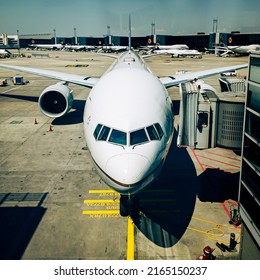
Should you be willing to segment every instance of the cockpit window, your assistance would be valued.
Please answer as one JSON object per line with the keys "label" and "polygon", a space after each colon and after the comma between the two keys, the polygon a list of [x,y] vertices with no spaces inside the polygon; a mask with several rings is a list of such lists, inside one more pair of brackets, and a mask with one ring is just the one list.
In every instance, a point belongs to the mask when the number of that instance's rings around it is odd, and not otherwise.
{"label": "cockpit window", "polygon": [[130,135],[130,145],[137,145],[148,141],[148,138],[144,129],[139,129],[139,130],[131,132]]}
{"label": "cockpit window", "polygon": [[99,124],[96,126],[96,128],[93,135],[94,135],[94,138],[97,139],[99,133],[102,126],[103,125]]}
{"label": "cockpit window", "polygon": [[156,140],[160,140],[159,137],[159,136],[156,129],[155,129],[154,125],[152,125],[146,128],[150,139],[151,141]]}
{"label": "cockpit window", "polygon": [[98,136],[98,140],[101,141],[106,141],[109,133],[110,132],[110,128],[106,126],[103,126]]}
{"label": "cockpit window", "polygon": [[[108,141],[108,142],[120,145],[128,145],[132,146],[142,144],[151,141],[157,140],[161,140],[164,134],[162,129],[159,123],[155,123],[145,128],[140,129],[130,132],[131,133],[121,131],[116,129],[110,128],[104,125],[100,124],[97,125],[94,131],[93,135],[96,140],[101,141]],[[128,141],[128,136],[130,140],[130,144]]]}
{"label": "cockpit window", "polygon": [[121,145],[126,145],[127,143],[127,134],[125,132],[114,129],[113,129],[111,133],[108,141],[112,143],[118,144]]}
{"label": "cockpit window", "polygon": [[162,129],[159,123],[155,123],[157,124],[154,124],[158,132],[159,138],[162,139],[163,135],[164,134]]}

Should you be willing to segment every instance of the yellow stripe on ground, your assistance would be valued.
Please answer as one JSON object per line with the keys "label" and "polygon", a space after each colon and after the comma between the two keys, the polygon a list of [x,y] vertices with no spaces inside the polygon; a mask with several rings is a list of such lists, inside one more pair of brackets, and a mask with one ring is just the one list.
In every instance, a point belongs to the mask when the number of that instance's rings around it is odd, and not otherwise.
{"label": "yellow stripe on ground", "polygon": [[[204,234],[210,239],[214,240],[220,243],[227,244],[228,244],[227,241],[221,239],[219,238],[224,236],[224,232],[220,229],[216,228],[213,228],[207,231],[200,230],[195,228],[189,227],[187,227],[187,229],[198,232]],[[215,231],[216,233],[213,232]],[[218,231],[220,232],[217,232]]]}
{"label": "yellow stripe on ground", "polygon": [[116,193],[116,191],[112,190],[89,190],[88,193],[91,194],[106,193]]}
{"label": "yellow stripe on ground", "polygon": [[202,222],[212,224],[216,226],[214,227],[220,228],[220,227],[232,229],[241,230],[239,229],[234,228],[234,226],[221,224],[211,221],[203,219],[193,216],[192,215],[192,219],[194,219]]}
{"label": "yellow stripe on ground", "polygon": [[134,260],[134,224],[130,216],[128,217],[128,221],[127,238],[127,260]]}
{"label": "yellow stripe on ground", "polygon": [[92,200],[84,200],[84,204],[91,204],[102,203],[107,204],[111,203],[115,203],[119,204],[119,201],[117,200],[109,199],[111,200],[100,199],[94,200],[94,199]]}
{"label": "yellow stripe on ground", "polygon": [[82,211],[82,214],[87,215],[119,215],[119,210],[86,210]]}

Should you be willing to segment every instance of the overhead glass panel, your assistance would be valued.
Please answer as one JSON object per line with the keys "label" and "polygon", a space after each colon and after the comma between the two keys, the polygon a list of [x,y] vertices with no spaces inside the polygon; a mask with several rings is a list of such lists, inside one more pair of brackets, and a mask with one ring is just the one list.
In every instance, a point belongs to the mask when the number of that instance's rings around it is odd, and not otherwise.
{"label": "overhead glass panel", "polygon": [[137,145],[148,141],[148,138],[144,129],[141,129],[130,133],[130,145]]}
{"label": "overhead glass panel", "polygon": [[154,126],[152,125],[146,128],[150,139],[151,141],[156,140],[160,140],[159,137],[159,136]]}
{"label": "overhead glass panel", "polygon": [[103,126],[98,136],[98,140],[101,141],[106,141],[109,133],[110,129],[109,127]]}
{"label": "overhead glass panel", "polygon": [[127,136],[126,138],[127,134],[125,132],[114,129],[113,129],[111,133],[108,141],[112,143],[118,144],[121,145],[126,145],[127,141]]}

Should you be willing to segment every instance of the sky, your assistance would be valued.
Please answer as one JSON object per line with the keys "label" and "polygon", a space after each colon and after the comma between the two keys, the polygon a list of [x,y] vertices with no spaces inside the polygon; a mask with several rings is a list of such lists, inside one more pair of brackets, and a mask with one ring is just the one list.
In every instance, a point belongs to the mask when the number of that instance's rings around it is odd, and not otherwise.
{"label": "sky", "polygon": [[78,36],[90,36],[97,37],[107,34],[107,26],[110,26],[110,31],[111,35],[128,36],[128,21],[129,15],[131,15],[132,27],[132,36],[145,36],[151,34],[152,26],[154,22],[156,34],[165,35],[180,35],[195,34],[198,32],[204,32],[207,34],[213,31],[213,19],[218,19],[218,32],[224,32],[239,31],[242,33],[247,33],[260,32],[260,1],[252,0],[16,0],[0,0],[0,34],[16,35],[18,29],[20,35],[53,33],[55,28],[57,36],[73,36],[75,27]]}

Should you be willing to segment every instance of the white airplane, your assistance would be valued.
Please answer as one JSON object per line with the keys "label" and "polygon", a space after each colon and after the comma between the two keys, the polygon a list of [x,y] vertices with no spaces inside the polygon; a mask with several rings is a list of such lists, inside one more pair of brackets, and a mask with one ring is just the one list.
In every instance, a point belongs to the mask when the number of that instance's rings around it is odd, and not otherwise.
{"label": "white airplane", "polygon": [[63,49],[67,51],[86,51],[95,50],[98,49],[94,46],[88,45],[65,45]]}
{"label": "white airplane", "polygon": [[245,68],[248,65],[241,65],[212,69],[166,77],[160,79],[149,70],[143,59],[148,56],[141,57],[131,49],[130,35],[128,50],[119,56],[109,69],[99,79],[83,76],[52,71],[23,67],[0,64],[0,67],[8,69],[30,73],[63,81],[48,87],[41,94],[38,101],[41,111],[46,115],[53,118],[60,117],[69,112],[73,102],[73,95],[67,84],[71,83],[92,88],[87,98],[84,113],[84,131],[86,142],[95,166],[98,173],[105,183],[121,194],[120,203],[120,214],[123,216],[139,214],[136,196],[138,192],[152,183],[161,171],[172,141],[174,129],[174,115],[172,109],[172,102],[166,89],[195,79],[206,77],[229,71]]}
{"label": "white airplane", "polygon": [[98,53],[103,52],[107,53],[116,52],[116,53],[125,51],[129,48],[126,46],[120,46],[110,45],[106,45],[108,46],[104,46],[98,47],[98,51],[97,51]]}
{"label": "white airplane", "polygon": [[153,45],[149,45],[146,47],[154,50],[187,50],[190,48],[185,44],[180,44],[168,45],[164,45],[157,44]]}
{"label": "white airplane", "polygon": [[188,56],[191,57],[195,57],[202,58],[202,54],[199,51],[191,49],[186,45],[185,44],[165,45],[161,45],[157,44],[155,45],[150,45],[146,47],[142,47],[139,49],[146,49],[148,48],[152,53],[159,54],[169,54],[173,57],[184,57]]}
{"label": "white airplane", "polygon": [[0,49],[0,57],[4,58],[9,57],[13,56],[12,55],[12,53],[6,49]]}
{"label": "white airplane", "polygon": [[252,53],[260,53],[260,45],[258,44],[250,44],[252,45],[234,46],[222,46],[216,47],[218,52],[219,51],[220,51],[219,55],[222,56],[229,55],[227,54],[240,55],[248,55]]}
{"label": "white airplane", "polygon": [[154,50],[153,53],[160,54],[169,54],[173,57],[187,57],[187,56],[191,57],[195,57],[202,58],[202,54],[198,51],[197,50],[183,49],[172,49],[166,50],[166,49],[164,50]]}
{"label": "white airplane", "polygon": [[57,50],[60,50],[65,46],[61,44],[29,44],[28,46],[32,48],[39,49]]}

